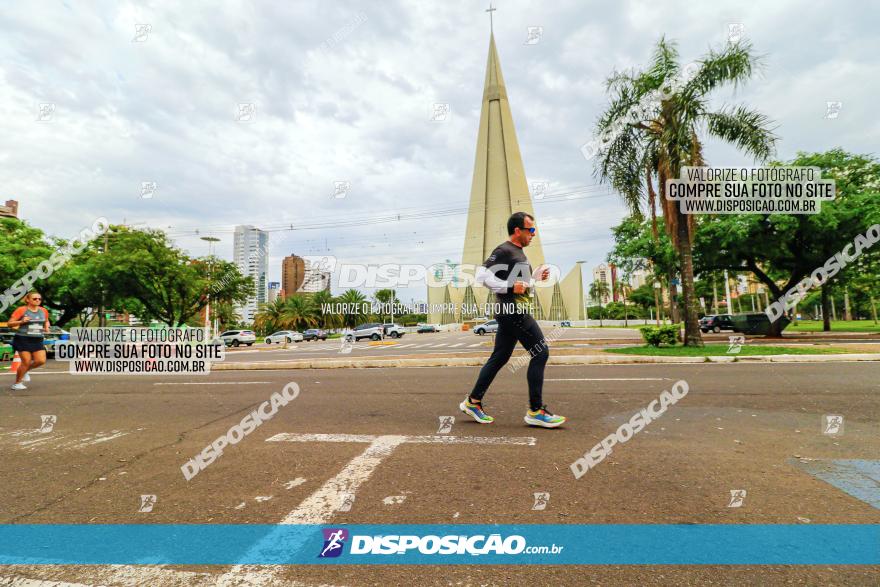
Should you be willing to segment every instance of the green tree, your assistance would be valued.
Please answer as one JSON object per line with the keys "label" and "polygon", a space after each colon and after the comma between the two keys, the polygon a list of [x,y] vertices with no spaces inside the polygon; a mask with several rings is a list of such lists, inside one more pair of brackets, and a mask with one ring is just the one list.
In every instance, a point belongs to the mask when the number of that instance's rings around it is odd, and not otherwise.
{"label": "green tree", "polygon": [[262,304],[254,316],[254,327],[260,335],[269,335],[276,331],[287,327],[286,300],[279,297],[272,302],[267,304]]}
{"label": "green tree", "polygon": [[[820,167],[824,179],[835,179],[836,195],[834,200],[822,202],[820,213],[807,215],[760,214],[711,216],[703,219],[695,241],[695,263],[700,271],[729,269],[738,272],[749,271],[769,290],[772,303],[840,251],[873,224],[880,222],[880,164],[870,156],[853,155],[837,148],[824,153],[799,153],[788,165]],[[826,330],[830,330],[830,305],[828,296],[834,284],[859,273],[859,263],[846,267],[820,288]],[[781,336],[782,323],[778,320],[772,324],[771,336]],[[871,282],[869,277],[859,283]]]}
{"label": "green tree", "polygon": [[[612,101],[600,118],[597,129],[600,134],[610,134],[611,138],[601,150],[597,174],[601,181],[610,183],[622,196],[634,216],[641,217],[644,202],[653,210],[658,192],[666,230],[678,254],[682,280],[686,346],[702,346],[694,288],[692,244],[696,223],[695,216],[682,214],[677,203],[666,199],[666,180],[680,177],[682,166],[705,166],[701,133],[731,143],[758,161],[765,161],[772,153],[776,139],[765,116],[745,106],[710,109],[710,94],[727,85],[739,86],[750,78],[758,62],[748,44],[729,44],[719,52],[711,50],[688,72],[683,72],[675,45],[662,38],[658,43],[649,67],[641,72],[616,72],[609,78],[607,86]],[[654,177],[659,189],[654,191]]]}
{"label": "green tree", "polygon": [[316,327],[319,321],[319,310],[315,305],[311,296],[307,294],[294,294],[286,298],[284,302],[283,323],[287,328],[292,328],[298,330],[303,330]]}
{"label": "green tree", "polygon": [[347,309],[351,310],[362,307],[363,311],[349,311],[343,314],[342,318],[344,327],[351,328],[363,322],[369,314],[369,304],[365,295],[355,289],[349,289],[338,297],[338,302],[346,305]]}
{"label": "green tree", "polygon": [[181,326],[207,306],[209,292],[213,301],[243,303],[253,291],[253,279],[240,275],[234,265],[224,261],[191,260],[183,251],[171,245],[163,232],[158,230],[134,230],[121,226],[112,226],[109,233],[107,252],[97,256],[101,275],[109,277],[106,288],[107,305],[130,311],[145,320],[154,319],[171,326]]}

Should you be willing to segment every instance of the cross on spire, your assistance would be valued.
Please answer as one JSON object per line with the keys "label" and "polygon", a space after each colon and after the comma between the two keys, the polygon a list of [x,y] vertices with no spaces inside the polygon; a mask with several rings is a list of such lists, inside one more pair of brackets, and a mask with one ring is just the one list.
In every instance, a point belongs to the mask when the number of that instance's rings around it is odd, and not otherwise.
{"label": "cross on spire", "polygon": [[497,9],[492,6],[492,5],[490,1],[489,7],[485,12],[489,13],[490,17],[490,32],[494,32],[493,29],[493,17],[492,12],[496,11]]}

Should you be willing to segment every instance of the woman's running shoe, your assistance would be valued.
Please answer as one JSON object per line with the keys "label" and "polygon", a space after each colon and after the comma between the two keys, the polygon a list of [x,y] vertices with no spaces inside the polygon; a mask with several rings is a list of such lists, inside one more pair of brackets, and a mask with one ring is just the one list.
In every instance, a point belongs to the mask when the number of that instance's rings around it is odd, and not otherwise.
{"label": "woman's running shoe", "polygon": [[21,383],[16,383],[11,386],[12,391],[13,390],[25,390],[28,388]]}

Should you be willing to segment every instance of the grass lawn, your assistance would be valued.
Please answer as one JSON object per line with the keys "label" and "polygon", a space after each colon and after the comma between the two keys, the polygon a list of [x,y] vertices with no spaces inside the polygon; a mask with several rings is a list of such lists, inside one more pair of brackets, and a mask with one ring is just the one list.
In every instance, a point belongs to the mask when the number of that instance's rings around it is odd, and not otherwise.
{"label": "grass lawn", "polygon": [[708,344],[701,348],[677,346],[673,347],[652,347],[647,345],[635,347],[605,349],[605,352],[620,354],[652,356],[734,356],[757,355],[806,354],[838,354],[851,352],[837,347],[819,346],[807,346],[789,347],[752,345],[748,344],[742,345],[740,352],[735,354],[727,352],[729,346],[725,344]]}
{"label": "grass lawn", "polygon": [[[830,321],[831,332],[880,332],[880,324],[876,324],[871,320],[845,321],[842,320],[838,321]],[[823,328],[823,321],[801,320],[791,324],[782,332],[821,332]]]}

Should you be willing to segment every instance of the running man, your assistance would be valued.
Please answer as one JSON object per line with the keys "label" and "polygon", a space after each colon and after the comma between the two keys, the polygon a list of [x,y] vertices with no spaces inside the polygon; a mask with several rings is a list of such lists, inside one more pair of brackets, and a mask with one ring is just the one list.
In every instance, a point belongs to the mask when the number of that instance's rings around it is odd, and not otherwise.
{"label": "running man", "polygon": [[32,291],[25,296],[26,305],[18,308],[13,312],[8,322],[8,326],[16,330],[12,343],[13,349],[19,353],[21,358],[21,364],[17,371],[15,384],[11,386],[11,390],[24,390],[28,388],[22,383],[30,381],[29,371],[44,365],[46,361],[46,353],[44,345],[44,336],[49,330],[49,318],[48,311],[40,305],[42,298],[38,292]]}
{"label": "running man", "polygon": [[[549,357],[547,343],[539,326],[530,313],[529,294],[535,280],[545,281],[549,275],[549,268],[540,266],[534,274],[522,248],[529,245],[536,231],[534,217],[524,212],[518,212],[511,215],[507,223],[507,230],[510,238],[496,248],[477,272],[475,279],[477,284],[484,285],[494,292],[497,302],[495,315],[498,325],[493,353],[481,370],[473,390],[458,407],[483,425],[495,420],[486,414],[481,403],[484,395],[500,369],[509,361],[518,340],[532,356],[527,371],[530,406],[523,420],[530,425],[554,428],[564,423],[567,418],[550,413],[542,402],[542,391],[545,365]],[[519,278],[529,279],[528,283]]]}

